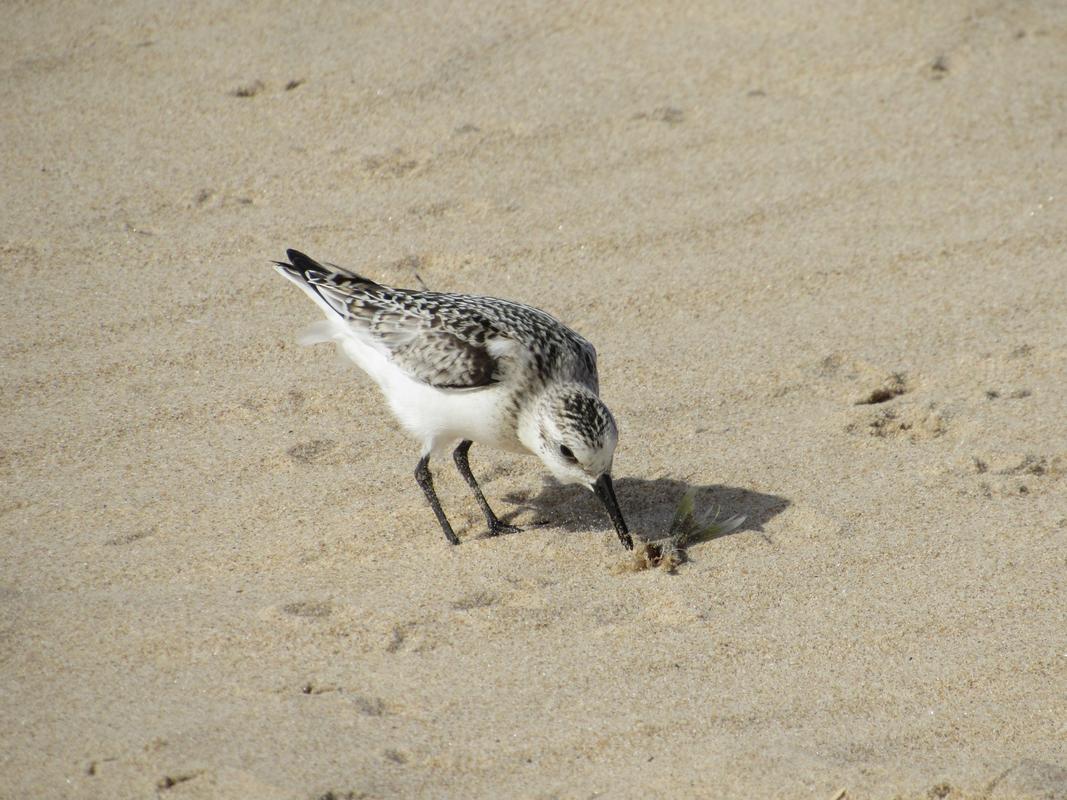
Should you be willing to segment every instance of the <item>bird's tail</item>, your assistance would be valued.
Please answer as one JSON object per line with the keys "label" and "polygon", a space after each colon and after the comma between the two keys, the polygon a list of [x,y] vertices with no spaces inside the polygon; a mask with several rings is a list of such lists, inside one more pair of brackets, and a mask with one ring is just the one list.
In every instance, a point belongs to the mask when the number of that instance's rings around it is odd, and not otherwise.
{"label": "bird's tail", "polygon": [[362,290],[377,288],[378,284],[353,272],[329,263],[323,264],[296,250],[287,249],[288,262],[274,261],[277,271],[298,286],[327,313],[328,317],[347,316],[348,304],[354,294]]}

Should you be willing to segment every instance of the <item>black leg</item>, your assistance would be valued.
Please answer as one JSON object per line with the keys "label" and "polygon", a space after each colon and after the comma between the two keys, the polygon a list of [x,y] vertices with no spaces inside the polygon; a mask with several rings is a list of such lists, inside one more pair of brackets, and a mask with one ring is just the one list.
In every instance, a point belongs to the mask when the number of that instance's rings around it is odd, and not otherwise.
{"label": "black leg", "polygon": [[430,456],[428,454],[419,461],[415,471],[415,479],[425,494],[449,543],[454,545],[459,544],[459,539],[455,534],[442,508],[434,489],[432,477],[428,465]]}
{"label": "black leg", "polygon": [[454,460],[459,471],[471,488],[485,516],[489,530],[489,534],[493,536],[503,533],[511,533],[521,531],[518,527],[506,524],[500,521],[487,502],[469,466],[468,453],[473,442],[469,440],[463,440],[454,451]]}

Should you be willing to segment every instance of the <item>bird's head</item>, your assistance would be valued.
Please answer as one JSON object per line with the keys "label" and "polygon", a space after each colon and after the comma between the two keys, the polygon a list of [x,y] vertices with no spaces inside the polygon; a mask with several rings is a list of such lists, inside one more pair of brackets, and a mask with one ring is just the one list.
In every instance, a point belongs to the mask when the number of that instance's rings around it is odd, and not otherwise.
{"label": "bird's head", "polygon": [[632,549],[632,540],[616,499],[611,476],[613,457],[618,439],[618,430],[612,414],[595,392],[583,385],[575,383],[553,388],[544,392],[535,404],[521,431],[524,444],[538,455],[555,478],[566,484],[580,484],[593,491],[604,505],[624,546]]}

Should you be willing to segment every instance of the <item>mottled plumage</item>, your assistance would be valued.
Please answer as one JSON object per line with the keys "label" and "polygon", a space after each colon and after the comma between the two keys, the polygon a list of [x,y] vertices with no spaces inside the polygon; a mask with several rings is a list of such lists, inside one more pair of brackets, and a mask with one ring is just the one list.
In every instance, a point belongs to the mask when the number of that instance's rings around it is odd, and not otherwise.
{"label": "mottled plumage", "polygon": [[507,528],[493,515],[469,469],[466,455],[473,440],[507,450],[535,452],[561,481],[585,483],[605,501],[623,543],[632,546],[611,489],[610,468],[618,433],[613,417],[599,398],[595,350],[589,342],[543,311],[518,303],[488,297],[397,289],[379,284],[335,265],[321,264],[297,251],[287,250],[290,263],[275,262],[280,272],[303,289],[326,312],[326,321],[313,325],[301,340],[307,344],[334,340],[343,352],[377,381],[403,427],[423,442],[423,456],[416,474],[450,542],[458,542],[434,494],[428,468],[429,458],[460,441],[454,459],[483,508],[492,534]]}
{"label": "mottled plumage", "polygon": [[388,354],[392,362],[426,384],[444,389],[478,388],[509,379],[519,381],[575,380],[598,392],[595,349],[588,341],[544,312],[529,306],[501,299],[457,294],[396,289],[381,285],[330,264],[328,269],[295,251],[288,251],[292,265],[279,264],[287,275],[293,275],[315,289],[324,302],[349,323],[360,338]]}

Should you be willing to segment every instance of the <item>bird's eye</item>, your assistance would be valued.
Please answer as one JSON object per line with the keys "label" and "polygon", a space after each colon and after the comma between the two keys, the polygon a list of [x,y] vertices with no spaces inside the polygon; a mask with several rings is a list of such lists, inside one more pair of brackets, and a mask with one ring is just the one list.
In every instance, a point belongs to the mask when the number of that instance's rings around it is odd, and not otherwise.
{"label": "bird's eye", "polygon": [[577,459],[571,449],[565,445],[561,445],[559,449],[561,455],[568,461],[572,463],[576,463]]}

